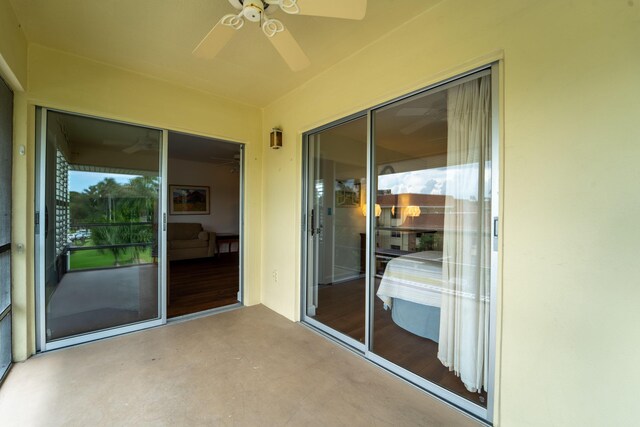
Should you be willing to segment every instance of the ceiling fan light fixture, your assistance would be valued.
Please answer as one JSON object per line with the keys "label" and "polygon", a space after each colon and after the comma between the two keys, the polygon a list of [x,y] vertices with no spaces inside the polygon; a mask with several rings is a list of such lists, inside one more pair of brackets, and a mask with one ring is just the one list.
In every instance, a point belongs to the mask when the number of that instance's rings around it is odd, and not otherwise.
{"label": "ceiling fan light fixture", "polygon": [[221,24],[228,26],[236,30],[239,30],[244,25],[244,21],[242,18],[242,13],[238,15],[229,14],[224,16],[223,17],[220,21]]}
{"label": "ceiling fan light fixture", "polygon": [[280,32],[284,31],[284,26],[280,20],[274,19],[268,19],[263,23],[262,28],[263,31],[266,36],[271,38],[276,34]]}
{"label": "ceiling fan light fixture", "polygon": [[300,14],[300,9],[298,3],[297,5],[298,0],[266,0],[266,3],[271,4],[275,4],[279,6],[281,10],[289,14]]}

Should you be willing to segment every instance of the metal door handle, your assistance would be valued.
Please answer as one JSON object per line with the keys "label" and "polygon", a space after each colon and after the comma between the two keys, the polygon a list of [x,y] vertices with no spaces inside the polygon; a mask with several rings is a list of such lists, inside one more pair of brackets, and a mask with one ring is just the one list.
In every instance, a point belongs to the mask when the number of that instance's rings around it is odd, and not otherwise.
{"label": "metal door handle", "polygon": [[310,232],[312,237],[314,236],[315,232],[315,210],[313,209],[311,210],[310,227]]}
{"label": "metal door handle", "polygon": [[44,223],[45,236],[45,240],[48,236],[49,226],[49,219],[48,208],[45,204],[45,216],[44,220],[45,224]]}

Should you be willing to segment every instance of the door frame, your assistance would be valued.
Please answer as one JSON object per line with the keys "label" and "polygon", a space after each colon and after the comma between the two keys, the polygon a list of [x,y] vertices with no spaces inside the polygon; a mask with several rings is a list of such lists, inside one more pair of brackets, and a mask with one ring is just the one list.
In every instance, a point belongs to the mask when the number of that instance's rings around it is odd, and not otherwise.
{"label": "door frame", "polygon": [[[167,318],[168,300],[168,292],[167,285],[170,279],[165,269],[165,301],[164,306],[166,323],[170,323],[183,320],[201,317],[226,311],[244,306],[244,299],[245,295],[244,284],[244,250],[245,246],[244,242],[245,228],[245,174],[246,144],[242,142],[233,141],[221,138],[216,138],[204,135],[182,131],[177,131],[166,129],[166,145],[167,149],[163,152],[167,154],[167,156],[164,160],[165,169],[163,172],[168,181],[168,139],[170,133],[179,134],[211,140],[213,142],[221,142],[238,146],[240,156],[239,160],[239,210],[238,255],[239,261],[238,265],[239,271],[239,286],[237,296],[237,303],[173,317]],[[165,205],[165,212],[169,212],[168,188],[168,184],[164,191],[166,198]],[[164,255],[166,258],[166,229],[164,244],[165,250]],[[168,258],[166,267],[170,266]],[[229,252],[231,249],[231,244],[229,244]],[[165,217],[165,227],[166,225],[166,215]]]}
{"label": "door frame", "polygon": [[[8,284],[9,288],[8,297],[9,303],[5,309],[0,308],[0,323],[3,321],[8,322],[9,326],[8,346],[9,356],[10,360],[5,370],[0,372],[0,386],[9,373],[13,365],[13,340],[12,333],[13,329],[12,306],[12,294],[13,276],[12,272],[13,240],[13,234],[12,230],[13,222],[11,213],[13,204],[13,180],[12,176],[13,170],[13,165],[14,139],[13,135],[14,99],[14,93],[12,88],[0,75],[0,86],[4,86],[8,92],[10,106],[9,111],[8,130],[9,135],[8,146],[9,150],[8,165],[2,166],[8,166],[9,174],[9,181],[8,185],[9,191],[8,199],[9,211],[9,225],[8,229],[10,233],[8,242],[0,247],[0,254],[9,253],[9,265]],[[4,356],[0,353],[0,357]]]}
{"label": "door frame", "polygon": [[[168,130],[152,126],[144,125],[58,109],[36,106],[36,140],[35,173],[35,205],[34,262],[35,276],[36,348],[38,352],[48,351],[92,341],[150,328],[166,324],[166,216],[168,191],[167,182],[167,144]],[[158,238],[158,248],[159,252],[158,265],[158,317],[153,319],[60,339],[52,342],[47,342],[46,338],[45,287],[45,229],[45,186],[47,113],[51,111],[115,123],[119,123],[158,131],[162,133],[159,161],[160,193],[159,197]]]}
{"label": "door frame", "polygon": [[[363,343],[318,321],[307,315],[307,297],[309,293],[309,282],[317,279],[317,265],[314,269],[309,266],[313,253],[309,249],[309,240],[308,233],[309,227],[315,225],[310,223],[310,210],[314,207],[309,201],[314,183],[311,176],[319,165],[311,161],[311,156],[314,152],[311,148],[310,138],[313,135],[344,124],[349,122],[367,117],[368,111],[364,110],[314,129],[303,134],[302,155],[302,193],[301,242],[301,267],[300,271],[301,285],[300,320],[316,329],[363,354],[366,352],[368,331],[365,327],[365,342]],[[368,308],[364,300],[365,306],[365,320],[368,315]],[[313,244],[317,251],[317,243],[315,238]]]}
{"label": "door frame", "polygon": [[[345,345],[360,354],[365,358],[414,385],[450,406],[463,411],[483,421],[492,422],[494,418],[497,326],[498,286],[499,262],[501,251],[499,244],[501,193],[500,168],[502,167],[500,121],[500,95],[499,62],[492,62],[376,105],[351,115],[305,132],[302,136],[302,190],[301,199],[302,215],[301,219],[300,314],[301,322],[317,330],[340,344]],[[373,127],[374,111],[415,95],[439,89],[452,83],[457,84],[467,78],[475,78],[478,74],[489,72],[491,77],[491,112],[492,190],[491,215],[493,226],[491,261],[491,277],[490,290],[488,384],[486,408],[478,405],[373,353],[372,337],[373,321],[371,310],[373,300],[375,296],[372,291],[371,273],[375,255],[374,226],[376,193],[375,184],[375,159]],[[310,174],[313,170],[310,160],[310,136],[358,118],[367,117],[367,197],[366,238],[365,338],[364,344],[333,329],[308,316],[306,312],[310,262],[313,255],[309,253],[309,198],[311,190]]]}

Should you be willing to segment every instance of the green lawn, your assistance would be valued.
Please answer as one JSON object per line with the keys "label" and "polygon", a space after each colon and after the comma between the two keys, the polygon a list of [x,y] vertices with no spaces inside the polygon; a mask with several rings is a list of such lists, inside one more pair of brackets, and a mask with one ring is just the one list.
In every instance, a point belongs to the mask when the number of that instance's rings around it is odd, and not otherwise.
{"label": "green lawn", "polygon": [[[96,250],[88,250],[84,251],[75,251],[70,254],[70,270],[78,269],[99,268],[115,266],[115,258],[112,252],[107,250],[102,251]],[[118,259],[119,265],[128,265],[138,263],[134,256],[133,248],[128,248],[124,253],[120,254]],[[140,253],[140,263],[148,263],[152,261],[151,252],[151,248],[148,248]]]}

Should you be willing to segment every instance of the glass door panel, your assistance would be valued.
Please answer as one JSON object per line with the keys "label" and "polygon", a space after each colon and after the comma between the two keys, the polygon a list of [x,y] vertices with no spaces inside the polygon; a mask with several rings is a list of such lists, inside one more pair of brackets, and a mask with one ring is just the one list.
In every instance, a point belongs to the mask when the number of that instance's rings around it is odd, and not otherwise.
{"label": "glass door panel", "polygon": [[471,78],[402,100],[373,112],[375,208],[374,212],[371,279],[372,329],[370,350],[376,355],[480,406],[486,407],[488,374],[489,298],[491,275],[491,152],[491,101],[490,74]]}
{"label": "glass door panel", "polygon": [[160,194],[160,175],[162,131],[47,110],[45,119],[46,139],[41,153],[42,175],[41,217],[44,222],[41,239],[44,268],[41,279],[44,314],[44,339],[49,343],[81,336],[91,339],[86,335],[161,318],[158,230],[161,223]]}
{"label": "glass door panel", "polygon": [[307,282],[305,308],[306,319],[312,319],[361,343],[365,341],[365,240],[366,220],[363,209],[365,199],[365,179],[367,171],[367,117],[361,117],[313,134],[308,137],[307,180]]}

